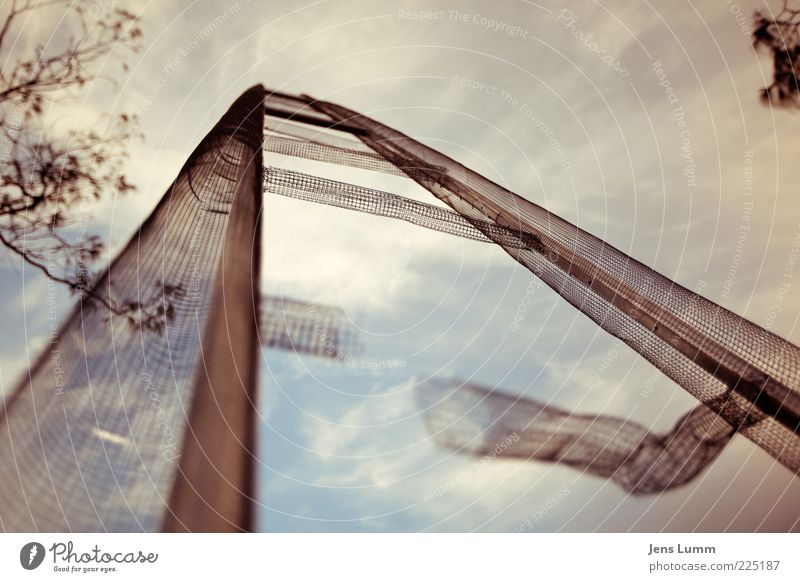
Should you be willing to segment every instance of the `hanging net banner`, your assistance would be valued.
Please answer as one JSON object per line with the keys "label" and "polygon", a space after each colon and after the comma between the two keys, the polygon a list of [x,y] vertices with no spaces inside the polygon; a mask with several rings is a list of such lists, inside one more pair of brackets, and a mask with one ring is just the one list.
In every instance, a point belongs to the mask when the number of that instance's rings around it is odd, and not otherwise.
{"label": "hanging net banner", "polygon": [[[400,220],[429,229],[480,242],[493,243],[497,240],[502,240],[504,245],[519,249],[527,248],[532,242],[526,234],[485,221],[468,220],[454,211],[386,192],[273,167],[265,169],[264,192]],[[485,232],[492,232],[494,238],[489,238]],[[475,222],[482,222],[479,229]]]}
{"label": "hanging net banner", "polygon": [[270,90],[265,96],[264,105],[264,113],[269,117],[287,120],[293,124],[302,124],[354,134],[358,134],[364,132],[360,127],[337,121],[327,114],[309,105],[306,99],[296,96]]}
{"label": "hanging net banner", "polygon": [[344,311],[339,307],[297,300],[276,296],[264,296],[261,302],[261,343],[263,347],[305,354],[342,361],[346,358],[361,354],[363,347],[359,341],[357,330],[348,319]]}
{"label": "hanging net banner", "polygon": [[[258,244],[257,212],[260,207],[261,144],[263,129],[263,88],[257,85],[243,94],[197,147],[157,206],[94,286],[93,293],[118,303],[150,296],[162,307],[160,325],[145,330],[90,298],[80,300],[23,380],[5,400],[0,417],[0,529],[7,531],[150,531],[167,530],[222,531],[250,529],[254,400],[258,353]],[[208,413],[208,398],[216,400],[213,413]],[[195,435],[210,432],[216,442]]]}
{"label": "hanging net banner", "polygon": [[[206,189],[215,193],[221,185],[229,202],[226,234],[220,253],[217,274],[199,349],[193,396],[180,461],[170,495],[169,506],[162,528],[166,531],[253,531],[255,489],[256,395],[258,386],[261,247],[261,228],[263,156],[264,88],[258,84],[241,95],[210,135],[219,145],[215,176],[223,183],[210,183]],[[237,154],[232,156],[229,147],[235,147]]]}
{"label": "hanging net banner", "polygon": [[[475,384],[434,378],[415,387],[417,400],[432,438],[440,446],[460,453],[503,459],[532,460],[564,464],[582,472],[610,479],[632,494],[657,494],[682,485],[693,479],[721,453],[736,431],[726,418],[737,418],[739,427],[747,423],[748,411],[738,408],[735,400],[725,398],[708,406],[701,404],[680,418],[670,432],[654,434],[636,422],[611,416],[577,414],[521,396],[513,396]],[[717,408],[725,409],[725,416],[716,412]]]}
{"label": "hanging net banner", "polygon": [[[727,422],[795,473],[800,471],[800,348],[670,280],[598,238],[500,186],[446,156],[393,129],[339,105],[304,97],[309,105],[342,125],[360,127],[359,139],[398,168],[415,168],[406,174],[450,206],[604,330],[627,344],[687,391],[725,418]],[[488,223],[526,234],[533,243],[523,249],[513,247],[483,225]],[[746,422],[731,410],[747,410]],[[720,404],[732,400],[734,407]]]}
{"label": "hanging net banner", "polygon": [[[258,85],[243,93],[196,148],[150,216],[55,333],[19,385],[4,399],[0,417],[0,529],[7,531],[238,531],[253,529],[256,394],[260,334],[263,330],[267,346],[320,355],[332,348],[336,358],[352,341],[342,314],[333,309],[303,315],[298,304],[281,302],[282,321],[260,325],[260,317],[275,318],[277,305],[260,306],[260,220],[263,191],[400,220],[477,241],[495,243],[610,334],[626,343],[702,403],[665,435],[655,435],[633,422],[609,417],[574,415],[532,401],[500,395],[478,386],[429,385],[423,400],[430,429],[444,445],[480,455],[502,435],[519,437],[502,457],[550,460],[613,479],[632,493],[660,492],[690,480],[718,455],[733,434],[739,431],[796,474],[800,468],[800,348],[688,290],[595,237],[408,136],[342,106],[269,91]],[[275,168],[263,173],[263,151],[409,177],[450,207],[442,208],[381,191]],[[144,300],[150,311],[119,316],[108,305],[134,305]],[[464,419],[472,432],[464,432],[453,419]]]}
{"label": "hanging net banner", "polygon": [[330,145],[313,140],[303,140],[287,138],[277,133],[265,133],[265,151],[271,153],[302,158],[310,160],[337,164],[350,167],[382,172],[395,175],[406,176],[404,172],[378,155],[373,152],[366,152],[351,148]]}

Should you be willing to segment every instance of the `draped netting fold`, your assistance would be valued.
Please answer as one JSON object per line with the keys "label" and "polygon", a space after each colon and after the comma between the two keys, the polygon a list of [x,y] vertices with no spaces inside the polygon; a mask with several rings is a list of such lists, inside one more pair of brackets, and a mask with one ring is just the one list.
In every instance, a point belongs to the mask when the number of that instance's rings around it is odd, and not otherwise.
{"label": "draped netting fold", "polygon": [[[94,293],[119,303],[151,297],[164,309],[158,329],[142,329],[89,298],[80,299],[65,322],[50,334],[44,350],[15,390],[5,397],[0,417],[0,529],[7,531],[157,531],[163,528],[219,531],[249,529],[251,494],[247,467],[253,443],[245,438],[251,422],[258,348],[257,318],[252,316],[258,294],[256,216],[249,208],[259,208],[264,88],[257,85],[243,94],[199,144],[149,217],[94,285]],[[189,463],[202,445],[195,436],[199,430],[214,432],[222,451],[203,446],[203,453],[213,469],[199,476],[197,466]],[[203,402],[214,391],[221,415],[231,420],[231,402],[242,408],[242,416],[228,428],[220,425],[220,418],[203,414]],[[227,324],[235,335],[221,337],[209,328]],[[239,311],[224,301],[225,293],[238,297]],[[233,267],[247,275],[241,282],[229,276]],[[236,352],[235,370],[227,356]],[[215,380],[225,375],[226,386]]]}

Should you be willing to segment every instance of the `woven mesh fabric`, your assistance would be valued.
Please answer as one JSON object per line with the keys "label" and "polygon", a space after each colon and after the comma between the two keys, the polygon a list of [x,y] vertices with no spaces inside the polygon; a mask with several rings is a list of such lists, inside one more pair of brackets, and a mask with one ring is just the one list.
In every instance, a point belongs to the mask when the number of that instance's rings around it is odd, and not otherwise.
{"label": "woven mesh fabric", "polygon": [[236,176],[219,169],[218,174],[227,178],[233,200],[228,212],[227,226],[211,300],[206,306],[208,313],[199,348],[199,361],[193,381],[193,392],[182,450],[162,528],[166,531],[250,531],[253,527],[255,487],[255,443],[259,350],[258,342],[260,290],[261,240],[260,225],[264,88],[258,85],[245,92],[233,105],[220,124],[224,143],[239,141],[247,146],[246,156],[228,160],[223,149],[220,157],[236,164]]}
{"label": "woven mesh fabric", "polygon": [[[264,188],[266,192],[303,200],[401,220],[415,225],[468,239],[490,243],[502,241],[505,246],[520,249],[526,248],[532,243],[525,234],[485,221],[468,220],[456,212],[386,192],[278,168],[268,167],[265,171]],[[482,222],[480,229],[476,227],[475,222]],[[489,238],[485,232],[491,232],[493,236]]]}
{"label": "woven mesh fabric", "polygon": [[[65,323],[51,337],[42,355],[6,402],[0,417],[0,529],[9,531],[158,531],[168,514],[173,485],[183,451],[202,359],[206,368],[216,356],[200,351],[216,295],[224,243],[230,243],[229,218],[246,169],[254,180],[253,161],[260,163],[263,88],[258,86],[243,94],[198,146],[153,212],[95,285],[95,293],[121,300],[153,298],[171,307],[172,316],[164,318],[161,332],[132,327],[129,322],[89,299],[80,300]],[[243,338],[257,355],[257,334],[254,328],[250,338]],[[165,291],[167,284],[182,291],[167,298]]]}
{"label": "woven mesh fabric", "polygon": [[356,149],[327,145],[311,140],[302,140],[287,138],[281,135],[267,132],[265,136],[265,151],[290,156],[304,158],[309,160],[339,164],[345,166],[382,172],[397,175],[405,176],[404,172],[375,153],[360,151]]}
{"label": "woven mesh fabric", "polygon": [[[577,414],[521,396],[514,396],[474,384],[442,379],[433,379],[417,386],[416,395],[430,433],[439,445],[458,452],[494,458],[527,459],[564,464],[593,475],[611,479],[632,494],[656,494],[684,484],[693,479],[721,453],[736,431],[720,414],[702,403],[679,419],[672,430],[664,434],[654,434],[636,422],[611,416]],[[737,418],[739,426],[746,423],[747,411],[736,407],[736,400],[725,399],[712,407],[724,409],[726,418]]]}
{"label": "woven mesh fabric", "polygon": [[[289,119],[277,119],[268,115],[265,120],[265,135],[278,135],[321,145],[348,150],[353,150],[363,153],[371,154],[371,157],[383,159],[364,143],[338,130],[329,130],[295,122]],[[335,159],[331,158],[331,163],[338,163]],[[269,148],[268,142],[265,147]]]}
{"label": "woven mesh fabric", "polygon": [[[81,300],[22,382],[5,401],[0,417],[0,529],[7,531],[69,531],[238,530],[250,528],[258,322],[258,219],[265,91],[259,85],[244,94],[199,145],[155,210],[97,283],[93,292],[123,302],[130,298],[161,301],[165,314],[161,331],[139,329],[88,299]],[[269,124],[266,150],[315,160],[409,176],[456,211],[452,212],[383,192],[286,171],[270,171],[265,178],[268,191],[399,219],[476,240],[493,241],[605,330],[622,340],[704,403],[681,420],[670,434],[658,436],[629,421],[572,414],[469,386],[430,403],[431,428],[445,445],[484,455],[487,444],[518,435],[502,456],[554,460],[614,479],[635,494],[660,491],[690,479],[715,457],[734,432],[741,432],[794,472],[800,471],[800,349],[775,335],[667,279],[604,242],[405,135],[337,105],[273,93],[265,104],[286,121]],[[479,441],[441,423],[441,406],[480,429]],[[331,133],[337,127],[359,136],[363,144]],[[322,126],[326,131],[311,130],[291,120]]]}
{"label": "woven mesh fabric", "polygon": [[[408,175],[463,216],[555,291],[609,333],[626,343],[686,390],[717,412],[731,425],[795,473],[800,470],[800,348],[670,280],[603,241],[417,141],[374,120],[340,106],[307,98],[309,103],[338,122],[360,128],[359,139],[397,167],[415,167]],[[528,249],[518,249],[508,245],[482,226],[487,222],[528,234],[534,242]],[[747,423],[729,411],[748,410]],[[731,408],[719,404],[732,400],[736,404]]]}
{"label": "woven mesh fabric", "polygon": [[261,320],[261,344],[266,348],[272,348],[334,359],[342,359],[360,354],[362,347],[358,340],[357,330],[349,321],[343,310],[339,307],[295,300],[283,297],[265,296],[261,302],[262,315]]}

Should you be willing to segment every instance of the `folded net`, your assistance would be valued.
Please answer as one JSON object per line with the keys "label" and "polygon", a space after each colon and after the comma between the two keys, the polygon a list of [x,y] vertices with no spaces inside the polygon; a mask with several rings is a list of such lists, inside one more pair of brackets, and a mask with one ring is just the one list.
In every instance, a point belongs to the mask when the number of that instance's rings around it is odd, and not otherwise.
{"label": "folded net", "polygon": [[[748,412],[738,407],[738,401],[722,397],[722,401],[699,405],[679,419],[671,430],[662,434],[653,433],[633,420],[606,415],[577,414],[522,396],[515,396],[475,384],[442,379],[432,379],[416,387],[416,395],[430,433],[437,444],[457,452],[502,459],[533,460],[563,464],[583,472],[612,480],[632,494],[657,494],[689,482],[718,456],[736,432],[726,418],[737,418],[739,427],[747,422]],[[719,414],[716,409],[725,409],[725,418]]]}

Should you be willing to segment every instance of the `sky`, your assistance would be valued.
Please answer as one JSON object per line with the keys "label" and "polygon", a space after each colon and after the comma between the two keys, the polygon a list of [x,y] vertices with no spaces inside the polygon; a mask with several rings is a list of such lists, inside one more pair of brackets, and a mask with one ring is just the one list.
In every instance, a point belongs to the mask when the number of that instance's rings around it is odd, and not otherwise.
{"label": "sky", "polygon": [[[409,2],[324,0],[316,2],[98,2],[97,7],[124,6],[140,17],[145,44],[113,88],[101,85],[49,113],[53,122],[80,123],[123,110],[138,114],[143,139],[130,143],[128,172],[139,193],[105,200],[87,210],[90,225],[109,242],[112,256],[153,208],[194,147],[239,94],[253,84],[337,102],[405,132],[601,238],[681,284],[796,343],[800,343],[800,295],[793,274],[800,238],[798,113],[771,109],[758,102],[758,91],[771,77],[770,58],[753,50],[749,40],[750,14],[777,5],[742,0],[670,3],[584,1],[573,5],[515,0],[496,2]],[[736,436],[717,461],[689,485],[656,497],[632,497],[611,482],[558,465],[506,460],[488,462],[437,448],[429,439],[413,397],[415,384],[436,376],[463,378],[581,412],[627,416],[663,432],[696,403],[687,393],[562,300],[498,248],[380,218],[268,195],[264,200],[263,288],[267,292],[341,307],[358,330],[365,350],[344,363],[270,350],[262,352],[259,410],[258,525],[271,531],[800,531],[800,480],[743,437]],[[5,255],[0,263],[6,334],[0,337],[0,380],[7,391],[45,340],[47,282]],[[402,178],[266,155],[264,163],[314,173],[436,203],[429,194]],[[25,24],[24,43],[47,33],[48,19]],[[60,316],[67,314],[71,298],[57,290]],[[525,307],[519,330],[510,326]]]}

